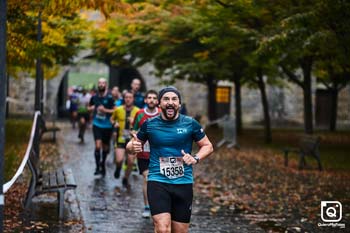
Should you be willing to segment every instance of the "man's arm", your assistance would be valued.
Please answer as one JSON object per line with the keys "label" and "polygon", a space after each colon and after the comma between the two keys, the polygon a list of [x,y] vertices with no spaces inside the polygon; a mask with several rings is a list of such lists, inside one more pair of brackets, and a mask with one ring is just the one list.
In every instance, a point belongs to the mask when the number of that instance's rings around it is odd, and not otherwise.
{"label": "man's arm", "polygon": [[[198,152],[196,154],[200,161],[207,157],[208,156],[213,152],[213,148],[212,144],[206,135],[205,137],[198,141],[196,143],[199,148]],[[187,153],[185,153],[182,149],[183,158],[184,162],[188,165],[195,164],[197,163],[197,160],[191,155]]]}

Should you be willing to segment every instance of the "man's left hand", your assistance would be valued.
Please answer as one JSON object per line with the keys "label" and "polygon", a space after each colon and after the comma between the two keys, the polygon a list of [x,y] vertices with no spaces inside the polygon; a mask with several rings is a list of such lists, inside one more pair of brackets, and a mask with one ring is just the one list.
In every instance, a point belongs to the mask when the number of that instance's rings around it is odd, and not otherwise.
{"label": "man's left hand", "polygon": [[183,156],[183,160],[187,165],[196,164],[196,161],[191,154],[183,152],[185,151],[183,150],[181,150],[181,152]]}

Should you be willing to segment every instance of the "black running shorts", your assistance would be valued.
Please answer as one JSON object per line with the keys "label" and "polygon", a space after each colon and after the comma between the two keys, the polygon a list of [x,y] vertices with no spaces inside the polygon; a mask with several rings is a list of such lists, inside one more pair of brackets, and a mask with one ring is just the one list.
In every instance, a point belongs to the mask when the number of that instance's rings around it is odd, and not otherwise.
{"label": "black running shorts", "polygon": [[90,121],[90,114],[88,113],[78,113],[78,119],[81,120],[79,119],[84,118],[86,122],[86,123]]}
{"label": "black running shorts", "polygon": [[157,214],[164,213],[171,213],[171,220],[184,223],[189,223],[191,215],[193,194],[193,188],[192,184],[172,184],[164,183],[153,181],[148,181],[147,186],[147,191],[148,199],[152,216]]}
{"label": "black running shorts", "polygon": [[139,170],[140,175],[142,175],[144,171],[148,170],[149,164],[149,159],[137,158],[137,162]]}
{"label": "black running shorts", "polygon": [[112,132],[112,128],[101,128],[94,125],[93,126],[93,132],[94,140],[102,140],[102,143],[107,145],[111,144],[110,143]]}

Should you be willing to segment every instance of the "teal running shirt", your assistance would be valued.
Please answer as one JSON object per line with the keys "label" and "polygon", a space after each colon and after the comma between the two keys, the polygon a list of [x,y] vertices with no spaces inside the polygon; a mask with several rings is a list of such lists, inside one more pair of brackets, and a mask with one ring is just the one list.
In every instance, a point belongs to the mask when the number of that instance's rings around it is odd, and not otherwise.
{"label": "teal running shirt", "polygon": [[198,122],[191,117],[180,114],[176,120],[172,121],[168,121],[164,120],[159,116],[149,119],[142,125],[140,130],[137,135],[139,139],[145,142],[148,140],[150,145],[150,159],[148,181],[155,181],[173,184],[186,184],[193,183],[192,165],[187,165],[183,163],[181,150],[183,150],[187,153],[191,153],[193,141],[197,142],[205,137],[204,131]]}
{"label": "teal running shirt", "polygon": [[101,128],[112,128],[112,125],[110,121],[111,113],[104,113],[100,112],[97,110],[99,105],[103,105],[105,108],[109,109],[113,109],[114,105],[114,101],[112,96],[109,92],[104,96],[100,96],[96,93],[90,100],[89,106],[94,105],[95,109],[93,113],[93,125],[94,125]]}

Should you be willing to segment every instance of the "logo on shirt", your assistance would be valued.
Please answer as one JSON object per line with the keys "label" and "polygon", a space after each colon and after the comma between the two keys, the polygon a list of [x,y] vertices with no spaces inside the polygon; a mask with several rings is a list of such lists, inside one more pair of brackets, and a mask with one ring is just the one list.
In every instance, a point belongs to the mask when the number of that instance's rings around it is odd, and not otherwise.
{"label": "logo on shirt", "polygon": [[177,134],[182,134],[187,133],[187,129],[185,128],[177,128]]}

